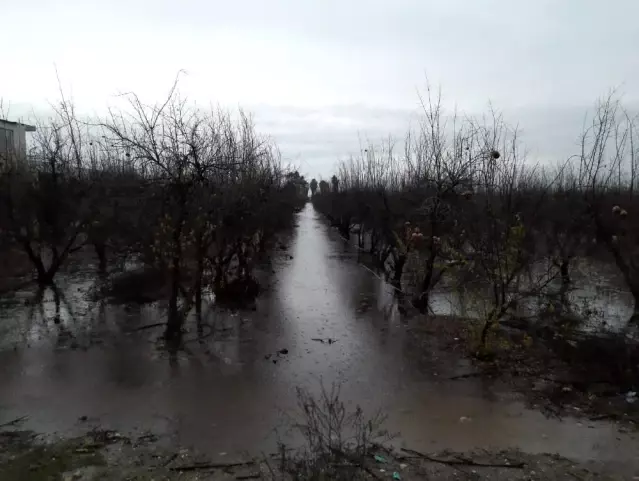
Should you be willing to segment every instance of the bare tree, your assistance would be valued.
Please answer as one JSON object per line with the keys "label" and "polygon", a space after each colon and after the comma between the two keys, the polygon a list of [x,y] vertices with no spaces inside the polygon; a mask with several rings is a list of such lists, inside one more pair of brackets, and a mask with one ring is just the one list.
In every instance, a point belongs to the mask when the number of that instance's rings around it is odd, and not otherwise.
{"label": "bare tree", "polygon": [[478,129],[469,121],[460,119],[455,114],[448,121],[444,115],[440,94],[435,95],[429,86],[425,97],[420,97],[422,108],[419,132],[409,134],[406,143],[405,161],[407,165],[407,176],[421,192],[423,201],[417,211],[419,225],[421,229],[422,277],[418,294],[415,301],[422,310],[428,309],[430,291],[439,281],[448,266],[452,265],[446,246],[458,233],[459,222],[455,217],[464,200],[473,195],[472,181],[479,162],[485,153],[478,139]]}
{"label": "bare tree", "polygon": [[581,151],[578,157],[579,166],[578,170],[579,182],[588,210],[594,224],[597,240],[604,245],[613,258],[635,300],[635,310],[629,322],[639,322],[639,231],[634,220],[638,204],[634,195],[639,152],[637,140],[637,123],[624,109],[616,93],[612,92],[609,96],[600,101],[593,118],[581,137]]}
{"label": "bare tree", "polygon": [[485,286],[489,300],[479,340],[479,354],[485,355],[489,330],[498,326],[500,321],[509,310],[514,309],[522,299],[531,296],[538,296],[556,275],[556,268],[541,261],[535,268],[534,264],[537,259],[537,246],[533,226],[538,225],[543,203],[546,198],[550,187],[535,182],[535,168],[526,164],[521,152],[516,130],[509,129],[499,115],[493,115],[491,121],[477,127],[482,133],[481,151],[485,152],[475,178],[475,193],[471,202],[467,204],[464,214],[465,234],[463,238],[464,247],[459,245],[463,270],[470,272],[481,285]]}
{"label": "bare tree", "polygon": [[[277,155],[270,140],[257,136],[251,117],[240,111],[235,119],[230,113],[220,110],[205,113],[190,105],[178,95],[177,80],[162,104],[146,105],[134,94],[127,94],[128,110],[112,111],[102,124],[115,148],[124,151],[131,162],[150,184],[153,195],[145,199],[145,208],[158,212],[156,225],[150,225],[152,249],[149,256],[167,277],[169,286],[168,315],[165,339],[179,341],[186,316],[195,305],[197,314],[201,311],[203,288],[210,284],[219,301],[228,293],[235,295],[255,295],[256,284],[251,276],[253,259],[271,228],[269,224],[277,225],[277,219],[257,217],[259,213],[275,213],[274,209],[266,208],[286,186],[283,176]],[[301,189],[295,183],[293,197],[297,198],[303,189],[305,201],[308,187],[302,177],[297,174]],[[290,202],[285,210],[280,208],[280,216],[294,209]],[[238,265],[232,273],[232,265]]]}
{"label": "bare tree", "polygon": [[[131,161],[150,177],[158,188],[163,215],[153,243],[158,266],[167,272],[170,286],[168,318],[165,336],[168,340],[179,339],[184,318],[192,306],[193,296],[185,295],[180,306],[180,295],[192,291],[183,285],[188,250],[192,247],[194,229],[196,249],[201,249],[209,225],[193,222],[201,219],[201,212],[195,207],[194,198],[200,200],[206,177],[210,170],[231,166],[236,159],[216,157],[219,149],[217,132],[207,131],[213,121],[204,117],[178,96],[176,79],[165,101],[161,104],[145,105],[136,94],[126,94],[130,111],[110,111],[109,118],[101,124],[110,134],[112,144],[126,152]],[[220,152],[221,156],[230,152]],[[225,165],[220,167],[218,160]]]}
{"label": "bare tree", "polygon": [[5,169],[0,180],[3,184],[0,193],[3,220],[15,241],[24,251],[35,268],[38,283],[42,285],[52,284],[55,276],[71,254],[81,248],[86,240],[85,229],[91,219],[91,204],[93,200],[90,180],[85,175],[82,164],[88,146],[80,134],[83,128],[69,102],[64,100],[54,110],[54,116],[47,122],[40,122],[34,140],[33,156]]}

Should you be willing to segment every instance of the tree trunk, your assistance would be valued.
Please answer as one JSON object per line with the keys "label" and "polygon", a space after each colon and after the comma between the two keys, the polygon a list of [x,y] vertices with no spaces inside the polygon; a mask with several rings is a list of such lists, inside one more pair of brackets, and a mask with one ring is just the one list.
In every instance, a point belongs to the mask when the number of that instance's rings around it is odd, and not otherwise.
{"label": "tree trunk", "polygon": [[369,254],[373,254],[376,252],[377,248],[377,238],[375,229],[371,229],[370,240]]}
{"label": "tree trunk", "polygon": [[195,283],[195,304],[196,312],[201,313],[202,305],[202,279],[203,275],[204,265],[203,253],[198,253],[197,266],[196,276]]}
{"label": "tree trunk", "polygon": [[60,293],[58,289],[54,286],[52,286],[52,291],[54,295],[55,314],[54,319],[54,323],[56,324],[60,324],[61,320],[61,304]]}
{"label": "tree trunk", "polygon": [[259,240],[259,252],[262,253],[266,252],[266,242],[267,238],[266,231],[262,231],[262,233]]}
{"label": "tree trunk", "polygon": [[403,270],[407,259],[407,254],[403,254],[398,256],[394,266],[394,270],[393,283],[398,286],[401,286],[401,279],[403,274]]}
{"label": "tree trunk", "polygon": [[247,262],[246,249],[241,240],[236,247],[238,262],[238,282],[244,282],[248,277],[248,269]]}
{"label": "tree trunk", "polygon": [[37,278],[37,282],[40,287],[52,286],[53,282],[53,273],[45,268],[42,262],[40,262],[36,264]]}
{"label": "tree trunk", "polygon": [[165,333],[165,340],[178,340],[181,334],[182,320],[182,316],[180,315],[178,302],[179,300],[180,273],[179,262],[179,258],[173,257],[170,279],[170,293],[168,315],[167,323]]}
{"label": "tree trunk", "polygon": [[21,243],[24,250],[36,270],[36,279],[40,287],[48,286],[53,283],[53,274],[56,274],[45,268],[43,260],[40,254],[36,254],[31,245],[30,241],[24,239]]}
{"label": "tree trunk", "polygon": [[497,315],[497,307],[493,307],[484,323],[481,334],[479,350],[479,354],[482,354],[487,346],[487,336],[490,329],[499,319],[500,316]]}
{"label": "tree trunk", "polygon": [[639,325],[639,299],[635,298],[635,301],[633,313],[628,322],[629,324],[634,325]]}
{"label": "tree trunk", "polygon": [[382,269],[386,270],[386,266],[385,265],[388,258],[391,255],[392,251],[392,247],[388,246],[381,251],[377,257],[377,265]]}
{"label": "tree trunk", "polygon": [[414,303],[415,307],[419,309],[420,313],[427,314],[430,301],[430,292],[427,290],[422,292],[415,298]]}
{"label": "tree trunk", "polygon": [[625,281],[634,298],[635,306],[633,314],[629,320],[629,323],[639,323],[639,275],[622,254],[618,246],[607,240],[606,244],[613,255],[617,266],[622,273]]}
{"label": "tree trunk", "polygon": [[350,239],[350,218],[346,218],[342,217],[339,222],[338,229],[339,233],[346,239]]}
{"label": "tree trunk", "polygon": [[480,353],[484,351],[486,347],[487,343],[487,337],[489,330],[494,322],[488,318],[484,323],[481,334],[479,350]]}
{"label": "tree trunk", "polygon": [[628,322],[631,324],[639,323],[639,276],[634,265],[631,264],[631,260],[626,258],[621,251],[617,241],[613,241],[612,233],[606,228],[604,223],[596,213],[594,213],[594,219],[597,231],[597,237],[604,242],[609,251],[611,252],[615,260],[616,265],[621,272],[627,285],[633,296],[635,304],[635,308],[633,314]]}
{"label": "tree trunk", "polygon": [[429,298],[429,294],[433,283],[434,267],[436,256],[436,254],[433,246],[426,263],[426,271],[421,284],[420,295],[416,303],[421,313],[426,313],[428,308]]}
{"label": "tree trunk", "polygon": [[180,262],[182,257],[181,240],[181,236],[183,225],[183,217],[184,213],[182,213],[174,229],[172,238],[174,250],[171,264],[170,275],[170,293],[168,315],[167,323],[165,333],[165,340],[178,341],[181,336],[183,317],[180,312],[178,303],[179,299],[181,276]]}
{"label": "tree trunk", "polygon": [[571,283],[571,281],[569,273],[569,259],[562,259],[560,265],[560,273],[563,285],[566,285]]}
{"label": "tree trunk", "polygon": [[106,246],[104,242],[94,242],[94,248],[95,252],[98,258],[98,271],[102,274],[106,273],[107,263]]}

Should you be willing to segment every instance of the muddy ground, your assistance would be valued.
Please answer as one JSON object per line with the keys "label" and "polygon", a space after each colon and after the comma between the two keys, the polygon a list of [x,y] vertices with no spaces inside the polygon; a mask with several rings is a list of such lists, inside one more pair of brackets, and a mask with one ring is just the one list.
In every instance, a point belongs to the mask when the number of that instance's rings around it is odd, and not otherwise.
{"label": "muddy ground", "polygon": [[[510,328],[507,321],[492,333],[489,339],[492,356],[488,359],[479,359],[476,355],[476,332],[480,328],[467,319],[443,316],[429,318],[427,323],[415,322],[408,328],[412,334],[416,352],[446,352],[469,359],[471,364],[465,372],[444,371],[441,375],[452,381],[459,382],[476,377],[496,384],[498,389],[511,389],[523,396],[530,408],[542,410],[547,416],[558,418],[569,416],[587,421],[609,420],[618,424],[621,432],[635,431],[639,430],[639,401],[636,390],[639,385],[639,342],[619,334],[583,333],[568,333],[549,339],[534,328]],[[417,360],[425,366],[429,361]]]}
{"label": "muddy ground", "polygon": [[[214,460],[188,449],[172,450],[161,447],[158,439],[150,434],[133,439],[111,431],[93,430],[82,436],[63,439],[45,439],[31,432],[5,428],[0,434],[0,480],[46,481],[201,480],[238,480],[249,479],[278,480],[295,479],[300,473],[293,464],[286,461],[287,457],[300,456],[293,453],[283,457],[278,453],[267,453],[255,458],[220,455]],[[318,479],[473,480],[626,480],[639,479],[635,466],[618,463],[592,462],[577,462],[551,454],[530,455],[514,450],[497,452],[479,451],[460,453],[449,451],[434,453],[422,453],[407,449],[395,451],[377,445],[366,458],[354,458],[346,453],[336,455],[336,462],[323,468],[332,472],[331,476]],[[296,457],[296,463],[304,463],[304,458]]]}

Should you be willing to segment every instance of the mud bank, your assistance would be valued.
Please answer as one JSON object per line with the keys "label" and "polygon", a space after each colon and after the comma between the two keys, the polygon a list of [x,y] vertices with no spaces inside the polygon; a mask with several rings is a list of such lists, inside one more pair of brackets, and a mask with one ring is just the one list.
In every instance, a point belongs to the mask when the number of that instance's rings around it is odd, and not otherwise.
{"label": "mud bank", "polygon": [[[161,446],[156,437],[150,434],[134,438],[126,437],[112,431],[94,430],[73,438],[44,439],[29,431],[0,431],[0,475],[3,480],[58,481],[100,481],[185,480],[235,480],[258,479],[270,481],[296,479],[302,474],[295,466],[306,461],[296,454],[264,453],[258,457],[240,456],[221,453],[214,457],[204,455],[189,449],[167,449]],[[622,480],[638,479],[636,467],[629,463],[580,462],[548,454],[530,455],[514,450],[494,452],[487,451],[422,453],[407,448],[397,451],[375,446],[369,456],[355,458],[346,453],[339,453],[342,458],[339,466],[326,467],[333,473],[331,479],[458,480],[561,480],[568,479],[591,480]],[[297,456],[294,464],[287,462],[293,456]]]}

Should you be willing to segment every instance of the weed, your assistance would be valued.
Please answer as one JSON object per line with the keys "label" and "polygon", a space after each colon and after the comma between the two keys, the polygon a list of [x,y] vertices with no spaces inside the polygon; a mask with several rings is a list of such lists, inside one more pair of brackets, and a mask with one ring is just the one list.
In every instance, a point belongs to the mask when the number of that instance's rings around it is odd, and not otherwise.
{"label": "weed", "polygon": [[279,476],[272,470],[273,479],[313,480],[348,480],[365,478],[367,470],[366,461],[371,458],[373,449],[382,442],[390,440],[391,436],[382,427],[386,417],[379,413],[370,418],[366,417],[361,407],[357,406],[350,412],[340,397],[340,385],[333,384],[329,391],[322,383],[320,396],[316,397],[302,388],[297,388],[297,401],[300,417],[299,421],[293,424],[293,428],[303,436],[304,446],[291,454],[281,442],[278,458]]}

